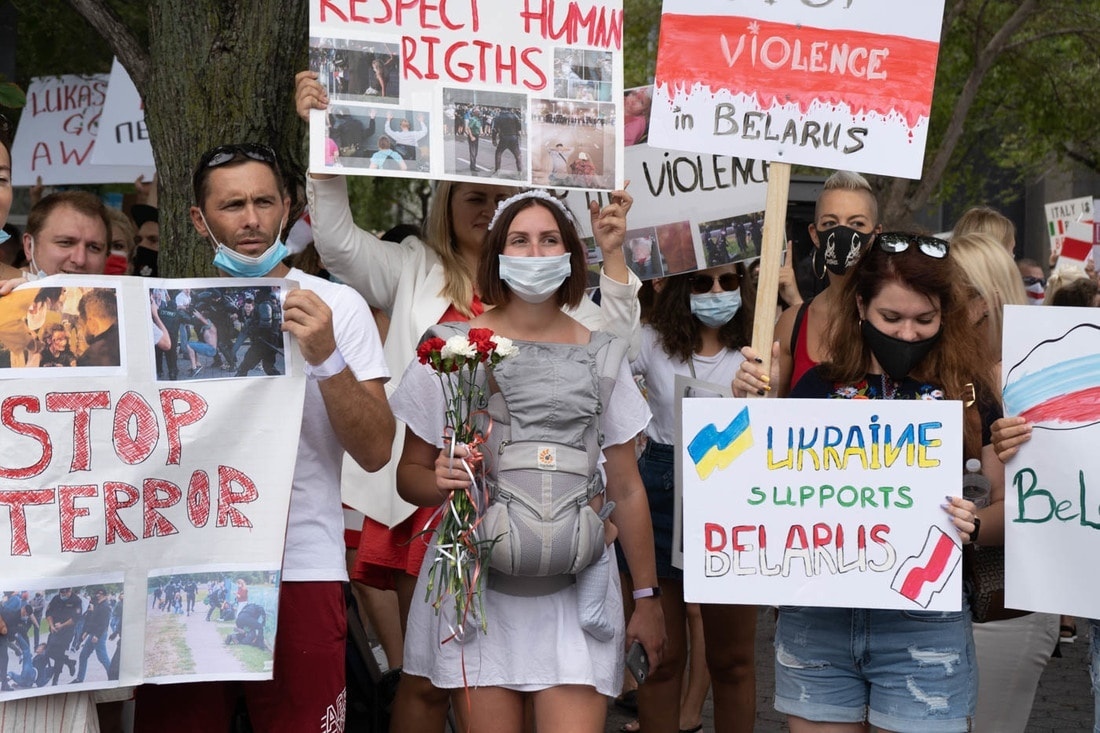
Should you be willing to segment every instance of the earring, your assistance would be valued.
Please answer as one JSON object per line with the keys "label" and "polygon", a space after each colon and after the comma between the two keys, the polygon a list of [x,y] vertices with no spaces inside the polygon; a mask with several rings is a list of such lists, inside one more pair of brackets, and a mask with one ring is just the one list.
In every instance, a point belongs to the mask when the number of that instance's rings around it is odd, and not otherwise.
{"label": "earring", "polygon": [[826,277],[826,267],[824,261],[822,262],[819,273],[817,264],[819,248],[815,247],[812,254],[811,262],[812,270],[817,279],[822,280]]}

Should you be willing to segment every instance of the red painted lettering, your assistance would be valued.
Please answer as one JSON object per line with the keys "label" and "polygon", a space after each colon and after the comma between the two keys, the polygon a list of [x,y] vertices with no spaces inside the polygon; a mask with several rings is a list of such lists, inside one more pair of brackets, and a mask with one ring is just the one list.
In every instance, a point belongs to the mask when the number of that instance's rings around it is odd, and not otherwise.
{"label": "red painted lettering", "polygon": [[9,509],[11,532],[11,556],[25,556],[30,554],[25,508],[27,506],[50,504],[55,500],[54,491],[47,489],[40,490],[0,491],[0,505],[7,505]]}
{"label": "red painted lettering", "polygon": [[0,479],[26,479],[37,475],[44,471],[52,459],[53,448],[48,431],[40,426],[18,421],[14,416],[15,408],[22,407],[27,413],[40,413],[40,401],[35,397],[24,394],[6,397],[0,405],[0,424],[16,433],[36,440],[40,444],[41,454],[36,462],[27,466],[15,468],[0,467]]}
{"label": "red painted lettering", "polygon": [[791,526],[786,539],[785,549],[809,549],[809,545],[805,528],[797,524]]}
{"label": "red painted lettering", "polygon": [[[253,526],[250,520],[233,505],[252,502],[260,497],[254,482],[245,474],[239,470],[228,466],[218,466],[219,493],[218,510],[216,525],[220,527],[228,526],[249,528]],[[239,486],[242,490],[234,491],[234,485]]]}
{"label": "red painted lettering", "polygon": [[136,487],[119,481],[106,481],[104,485],[105,541],[107,545],[114,544],[116,537],[125,543],[137,541],[137,537],[121,519],[118,514],[120,509],[126,509],[135,505],[139,498],[139,493]]}
{"label": "red painted lettering", "polygon": [[752,532],[756,527],[752,525],[739,525],[733,527],[731,531],[731,542],[733,551],[744,552],[751,548],[751,545],[747,545],[740,541],[739,534]]}
{"label": "red painted lettering", "polygon": [[195,470],[192,475],[188,488],[187,499],[187,511],[188,519],[194,527],[200,528],[206,525],[210,514],[210,483],[208,475],[205,471]]}
{"label": "red painted lettering", "polygon": [[[204,417],[208,409],[208,405],[203,397],[192,391],[176,388],[168,388],[160,391],[161,410],[164,416],[166,430],[169,442],[169,454],[165,465],[176,465],[180,464],[182,448],[180,437],[180,429],[193,424]],[[181,412],[176,412],[176,402],[184,402],[188,408]]]}
{"label": "red painted lettering", "polygon": [[831,527],[827,524],[823,523],[817,523],[813,525],[813,548],[815,549],[826,547],[831,543],[833,534]]}
{"label": "red painted lettering", "polygon": [[88,485],[58,486],[58,493],[61,545],[62,552],[90,552],[96,549],[99,537],[75,536],[75,522],[77,518],[89,516],[91,511],[86,507],[76,507],[77,498],[98,496],[99,485],[90,484]]}
{"label": "red painted lettering", "polygon": [[159,436],[158,424],[153,409],[141,394],[130,390],[122,396],[116,405],[112,435],[115,452],[120,459],[129,465],[135,465],[146,460],[157,445]]}
{"label": "red painted lettering", "polygon": [[46,409],[51,412],[73,412],[73,449],[70,472],[89,470],[91,445],[90,440],[90,412],[94,409],[108,409],[111,405],[108,391],[51,393],[46,395]]}
{"label": "red painted lettering", "polygon": [[704,524],[705,547],[708,552],[715,552],[720,551],[725,548],[727,539],[726,533],[724,527],[720,524],[708,522]]}
{"label": "red painted lettering", "polygon": [[182,496],[180,488],[172,482],[161,479],[146,479],[143,483],[143,537],[147,539],[156,536],[167,536],[179,533],[177,528],[162,514],[158,510],[173,506],[179,502]]}

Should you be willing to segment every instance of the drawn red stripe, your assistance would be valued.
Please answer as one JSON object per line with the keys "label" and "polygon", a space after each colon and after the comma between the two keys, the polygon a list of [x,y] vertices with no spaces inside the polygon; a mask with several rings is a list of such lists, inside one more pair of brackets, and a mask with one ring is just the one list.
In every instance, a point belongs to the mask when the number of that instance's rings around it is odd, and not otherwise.
{"label": "drawn red stripe", "polygon": [[[699,82],[712,93],[723,91],[755,95],[761,108],[768,109],[774,104],[795,103],[804,115],[813,102],[847,103],[855,115],[874,111],[885,116],[897,112],[913,128],[921,117],[929,117],[938,55],[939,42],[848,30],[833,30],[765,21],[737,16],[666,14],[662,15],[656,77],[661,86],[668,84],[673,93],[685,93]],[[758,45],[773,36],[783,38],[793,46],[798,39],[805,55],[814,43],[875,49],[886,48],[889,52],[881,67],[886,79],[868,79],[825,72],[792,71],[789,64],[775,71],[760,63],[751,64],[749,22],[759,26]],[[745,50],[731,68],[728,64],[720,42],[724,34],[732,52],[745,34]]]}
{"label": "drawn red stripe", "polygon": [[946,534],[941,534],[926,566],[914,568],[908,573],[900,591],[902,595],[912,600],[919,597],[922,586],[927,582],[935,582],[943,572],[952,554],[955,544]]}
{"label": "drawn red stripe", "polygon": [[1087,423],[1100,420],[1100,385],[1053,398],[1021,412],[1021,416],[1025,417],[1029,423],[1050,422],[1073,423]]}

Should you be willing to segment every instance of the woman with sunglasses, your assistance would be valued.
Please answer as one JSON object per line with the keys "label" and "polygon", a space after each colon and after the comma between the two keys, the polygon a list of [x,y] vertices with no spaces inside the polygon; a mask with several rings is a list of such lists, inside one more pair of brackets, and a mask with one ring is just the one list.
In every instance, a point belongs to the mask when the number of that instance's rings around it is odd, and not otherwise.
{"label": "woman with sunglasses", "polygon": [[[679,375],[718,385],[728,385],[744,357],[738,350],[749,342],[751,333],[753,293],[742,264],[736,263],[669,277],[655,283],[655,299],[646,324],[641,328],[641,347],[631,366],[633,373],[644,377],[652,419],[645,429],[647,443],[637,463],[646,489],[653,525],[658,578],[668,640],[662,665],[655,667],[637,693],[640,731],[698,730],[700,720],[683,717],[691,711],[681,711],[681,689],[688,649],[682,570],[672,565],[674,506],[674,449],[677,433],[675,378]],[[754,648],[756,608],[751,606],[704,604],[700,606],[706,646],[706,659],[712,682],[716,729],[723,731],[752,731],[755,718]],[[691,396],[716,396],[695,389]]]}
{"label": "woman with sunglasses", "polygon": [[[977,697],[977,671],[968,605],[959,612],[909,612],[872,609],[780,607],[775,639],[776,709],[787,714],[791,732],[864,733],[870,725],[885,731],[970,731]],[[964,277],[949,255],[946,241],[898,233],[880,234],[849,277],[838,303],[837,317],[825,340],[830,360],[810,369],[791,392],[791,398],[954,399],[981,406],[982,418],[964,420],[964,455],[992,457],[987,474],[998,466],[991,452],[988,424],[998,413],[989,362],[974,340]],[[951,496],[944,506],[964,544],[976,541],[984,518],[996,529],[998,509],[978,509],[972,501]],[[927,663],[927,658],[950,659],[950,663]],[[853,655],[853,644],[865,650]]]}
{"label": "woman with sunglasses", "polygon": [[761,356],[748,346],[742,351],[746,357],[733,384],[734,395],[741,397],[752,392],[761,396],[772,390],[784,397],[807,370],[828,357],[825,339],[826,330],[843,309],[842,292],[850,270],[880,231],[877,202],[869,184],[860,174],[839,170],[826,180],[815,206],[814,223],[808,227],[814,245],[813,270],[818,279],[828,279],[828,285],[815,297],[798,307],[786,309],[776,323],[772,357],[779,362],[779,378],[772,380],[757,360]]}
{"label": "woman with sunglasses", "polygon": [[[402,375],[423,333],[440,322],[469,320],[485,311],[474,279],[488,233],[488,225],[498,204],[518,189],[477,182],[439,182],[432,197],[422,238],[410,237],[399,243],[384,242],[356,226],[350,210],[345,177],[311,173],[306,181],[315,245],[333,276],[357,289],[372,307],[386,312],[392,318],[383,349],[392,375]],[[378,508],[375,517],[366,517],[352,578],[370,586],[397,591],[401,626],[404,630],[422,558],[427,548],[427,534],[417,539],[434,512],[434,507],[417,508],[397,496],[395,470],[403,450],[404,432],[399,425],[390,463],[383,470],[369,475],[346,463],[343,484],[370,498],[363,503]],[[622,232],[611,232],[605,222],[630,209],[631,197],[623,190],[612,195],[613,203],[594,216],[593,230],[604,257],[599,308],[586,298],[566,313],[593,330],[616,324],[636,324],[641,316],[637,298],[640,281],[628,270],[622,252]],[[427,680],[403,674],[395,703],[393,730],[442,730],[448,693],[433,689]],[[315,73],[306,71],[296,75],[296,110],[307,123],[310,109],[325,109],[329,100]],[[396,389],[399,377],[390,381],[388,389]],[[621,334],[629,337],[629,325]]]}

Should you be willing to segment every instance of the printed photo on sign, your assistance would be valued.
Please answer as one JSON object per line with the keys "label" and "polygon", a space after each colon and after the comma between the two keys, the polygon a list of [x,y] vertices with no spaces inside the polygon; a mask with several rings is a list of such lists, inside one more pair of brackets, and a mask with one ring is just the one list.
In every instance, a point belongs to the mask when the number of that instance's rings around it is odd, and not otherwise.
{"label": "printed photo on sign", "polygon": [[121,664],[124,593],[120,574],[109,574],[90,584],[84,576],[80,585],[60,586],[57,578],[25,583],[20,587],[0,591],[0,615],[8,628],[0,653],[0,677],[3,681],[0,700],[58,692],[56,685],[63,684],[70,688],[103,688],[118,680]]}
{"label": "printed photo on sign", "polygon": [[[478,176],[497,176],[504,162],[505,171],[519,175],[526,166],[527,145],[525,139],[526,95],[460,87],[443,89],[443,107],[446,120],[444,133],[445,147],[445,169],[448,174]],[[503,139],[500,134],[501,127],[505,133]]]}
{"label": "printed photo on sign", "polygon": [[318,79],[333,102],[345,102],[398,103],[400,96],[399,44],[351,39],[328,39],[313,37],[310,41],[310,69],[319,74]]}
{"label": "printed photo on sign", "polygon": [[338,166],[368,168],[383,171],[429,170],[430,165],[430,149],[428,145],[430,118],[425,112],[361,107],[336,107],[328,117],[326,144],[326,159]]}
{"label": "printed photo on sign", "polygon": [[665,274],[669,275],[698,269],[690,222],[682,221],[659,225],[655,227],[659,247],[665,266]]}
{"label": "printed photo on sign", "polygon": [[626,147],[646,143],[648,139],[649,125],[649,117],[652,104],[652,87],[647,86],[627,90],[624,95],[623,110],[624,144]]}
{"label": "printed photo on sign", "polygon": [[14,369],[97,368],[122,366],[118,322],[119,318],[118,293],[113,288],[97,287],[54,286],[50,287],[23,287],[0,299],[0,373]]}
{"label": "printed photo on sign", "polygon": [[656,232],[653,228],[646,228],[626,231],[623,247],[625,259],[631,270],[642,280],[646,280],[661,276],[665,274]]}
{"label": "printed photo on sign", "polygon": [[173,289],[149,288],[153,348],[151,352],[158,380],[185,381],[234,377],[286,375],[286,335],[282,330],[282,288],[269,286],[249,287],[219,287]]}
{"label": "printed photo on sign", "polygon": [[554,96],[559,98],[583,101],[611,101],[613,78],[613,61],[611,52],[577,50],[557,47],[554,51]]}
{"label": "printed photo on sign", "polygon": [[536,99],[532,101],[533,113],[531,128],[532,168],[532,182],[537,185],[598,189],[610,189],[614,187],[615,173],[614,147],[615,133],[615,105],[606,102],[588,101],[565,101],[549,99]]}
{"label": "printed photo on sign", "polygon": [[761,249],[764,211],[745,215],[704,222],[699,225],[699,232],[704,245],[706,268],[758,257]]}
{"label": "printed photo on sign", "polygon": [[280,578],[278,569],[211,572],[206,568],[168,572],[154,571],[149,577],[146,599],[145,677],[163,680],[177,677],[196,678],[213,678],[230,672],[238,678],[271,678]]}

